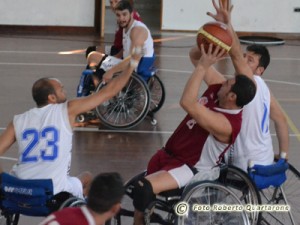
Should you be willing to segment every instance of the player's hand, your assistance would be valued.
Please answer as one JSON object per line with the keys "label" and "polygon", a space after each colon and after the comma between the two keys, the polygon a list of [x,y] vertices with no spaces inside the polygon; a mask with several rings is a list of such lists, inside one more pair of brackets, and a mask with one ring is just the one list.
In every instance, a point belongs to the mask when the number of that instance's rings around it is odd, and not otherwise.
{"label": "player's hand", "polygon": [[204,68],[208,68],[209,67],[213,64],[217,62],[218,60],[222,58],[226,51],[226,50],[222,48],[219,46],[215,46],[212,44],[210,44],[208,49],[206,53],[203,43],[202,45],[201,43],[201,55],[202,55],[200,59],[199,60],[198,64],[201,64]]}
{"label": "player's hand", "polygon": [[233,5],[230,4],[230,0],[219,0],[219,7],[216,3],[215,0],[212,0],[213,5],[216,11],[216,14],[210,13],[212,12],[207,12],[207,15],[213,18],[217,21],[227,24],[230,24],[231,22],[231,12],[233,8]]}

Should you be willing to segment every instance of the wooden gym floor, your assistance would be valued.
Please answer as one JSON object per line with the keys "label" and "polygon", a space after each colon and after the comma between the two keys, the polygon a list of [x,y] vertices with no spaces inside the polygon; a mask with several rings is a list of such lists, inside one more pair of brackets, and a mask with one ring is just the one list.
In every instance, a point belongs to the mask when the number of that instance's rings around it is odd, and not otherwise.
{"label": "wooden gym floor", "polygon": [[[195,35],[190,33],[169,33],[163,32],[153,36],[157,41],[155,45],[155,51],[157,56],[156,65],[159,70],[159,76],[162,80],[166,89],[166,100],[164,106],[156,115],[158,125],[152,126],[149,119],[145,119],[140,125],[130,130],[111,130],[92,126],[75,129],[74,133],[72,167],[71,174],[75,175],[84,170],[88,170],[96,174],[103,172],[118,171],[126,180],[145,169],[148,161],[153,154],[164,145],[185,114],[178,104],[184,85],[193,69],[188,57],[189,48],[195,43]],[[9,35],[1,34],[0,39],[0,74],[1,78],[0,91],[0,128],[2,132],[15,115],[35,106],[31,94],[31,88],[34,81],[41,77],[56,77],[64,83],[69,99],[75,97],[77,85],[82,71],[85,67],[85,56],[82,50],[91,45],[98,45],[102,47],[111,43],[112,37],[108,35],[100,42],[98,36],[61,36],[39,35]],[[300,156],[299,152],[300,132],[300,121],[299,117],[300,101],[300,40],[288,41],[283,45],[269,47],[272,58],[271,63],[264,77],[275,96],[286,113],[290,129],[290,162],[300,170]],[[17,155],[17,148],[15,144],[0,161],[5,171],[9,171],[12,166],[16,161]],[[217,66],[220,71],[227,74],[232,74],[233,70],[229,59],[224,59]],[[30,225],[37,224],[42,218],[21,217],[20,225]],[[277,142],[273,125],[271,129],[273,137],[275,150],[277,150]]]}

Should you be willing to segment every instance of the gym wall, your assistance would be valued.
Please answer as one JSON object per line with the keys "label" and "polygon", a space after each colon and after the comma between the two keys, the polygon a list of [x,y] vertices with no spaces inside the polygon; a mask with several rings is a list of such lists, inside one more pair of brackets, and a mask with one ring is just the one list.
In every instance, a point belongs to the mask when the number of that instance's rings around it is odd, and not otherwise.
{"label": "gym wall", "polygon": [[94,27],[95,0],[0,0],[0,25],[15,25],[38,26],[65,26],[88,27]]}
{"label": "gym wall", "polygon": [[[237,31],[246,32],[261,32],[284,33],[300,33],[300,12],[295,12],[295,10],[300,9],[300,0],[231,0],[234,7],[232,15],[233,25]],[[214,20],[206,15],[206,11],[215,12],[211,0],[163,0],[162,21],[162,30],[180,30],[191,31],[198,30],[200,26],[209,21]]]}

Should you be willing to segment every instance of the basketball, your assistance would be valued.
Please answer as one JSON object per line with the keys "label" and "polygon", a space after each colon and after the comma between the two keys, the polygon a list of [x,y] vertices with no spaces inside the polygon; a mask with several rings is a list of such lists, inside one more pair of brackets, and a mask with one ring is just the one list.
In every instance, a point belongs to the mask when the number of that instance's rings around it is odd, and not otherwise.
{"label": "basketball", "polygon": [[199,30],[197,34],[197,40],[196,40],[199,50],[201,44],[204,44],[204,47],[207,52],[208,47],[211,42],[214,46],[219,46],[224,49],[228,52],[229,52],[232,44],[232,36],[230,31],[229,30],[227,25],[223,23],[219,22],[211,22],[204,24]]}

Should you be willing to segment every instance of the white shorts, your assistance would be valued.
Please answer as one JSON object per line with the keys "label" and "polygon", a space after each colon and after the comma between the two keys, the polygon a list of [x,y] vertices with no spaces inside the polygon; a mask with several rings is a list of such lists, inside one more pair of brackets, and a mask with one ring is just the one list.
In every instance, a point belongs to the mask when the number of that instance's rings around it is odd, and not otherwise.
{"label": "white shorts", "polygon": [[179,187],[179,188],[183,187],[191,180],[194,175],[192,171],[188,166],[184,164],[180,167],[172,169],[168,171],[171,175],[176,181]]}
{"label": "white shorts", "polygon": [[66,191],[77,197],[82,198],[83,198],[83,187],[81,181],[78,179],[80,178],[68,176],[67,179],[66,189],[63,191]]}

